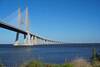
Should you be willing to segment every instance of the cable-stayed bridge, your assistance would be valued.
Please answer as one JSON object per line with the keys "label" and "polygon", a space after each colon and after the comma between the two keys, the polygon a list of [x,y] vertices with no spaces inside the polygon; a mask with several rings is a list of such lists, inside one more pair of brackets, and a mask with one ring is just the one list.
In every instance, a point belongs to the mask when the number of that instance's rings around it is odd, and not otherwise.
{"label": "cable-stayed bridge", "polygon": [[[30,43],[24,42],[22,45],[31,45],[44,44],[60,44],[62,42],[58,41],[51,40],[44,38],[43,38],[39,36],[35,35],[31,33],[29,33],[30,37]],[[2,28],[13,31],[17,33],[15,40],[15,44],[17,40],[18,42],[19,36],[18,38],[19,34],[23,34],[24,36],[24,41],[27,37],[27,34],[28,36],[27,31],[22,30],[16,27],[1,21],[0,22],[0,28]],[[18,43],[18,45],[20,45],[22,44]],[[27,41],[28,40],[26,40],[26,41]],[[38,44],[38,42],[39,42],[39,43]]]}
{"label": "cable-stayed bridge", "polygon": [[[29,16],[28,18],[29,14],[27,3],[26,2],[25,15],[25,21],[26,31],[25,31],[21,29],[22,25],[21,26],[22,20],[22,14],[21,9],[19,4],[18,7],[19,5],[18,10],[18,27],[13,26],[2,21],[0,21],[0,27],[6,29],[16,32],[16,36],[15,40],[14,45],[30,45],[43,44],[57,44],[61,43],[61,42],[47,39],[36,35],[32,34],[29,29]],[[19,38],[19,34],[23,34],[24,35],[24,39],[23,42],[25,43],[22,44],[20,43]]]}

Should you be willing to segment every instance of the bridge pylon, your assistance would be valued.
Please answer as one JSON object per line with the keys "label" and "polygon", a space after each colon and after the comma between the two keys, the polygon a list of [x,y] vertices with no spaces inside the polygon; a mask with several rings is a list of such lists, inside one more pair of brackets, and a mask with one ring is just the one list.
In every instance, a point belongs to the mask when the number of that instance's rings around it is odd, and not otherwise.
{"label": "bridge pylon", "polygon": [[26,19],[25,17],[26,26],[27,38],[27,45],[31,45],[31,37],[29,29],[29,15],[27,2],[26,0],[26,17],[25,15]]}
{"label": "bridge pylon", "polygon": [[[60,43],[60,42],[46,39],[32,34],[31,32],[30,34],[29,26],[30,22],[29,24],[29,16],[28,5],[26,1],[26,6],[25,11],[26,9],[25,15],[25,19],[26,31],[24,33],[24,43],[22,44],[20,44],[19,39],[18,41],[19,37],[19,32],[17,31],[15,43],[15,45],[26,45],[26,46],[31,45],[44,44],[48,44],[46,45],[51,44],[56,44]],[[22,28],[21,27],[22,19],[20,6],[19,4],[18,11],[18,29]],[[23,33],[22,31],[21,33]]]}
{"label": "bridge pylon", "polygon": [[[18,29],[22,28],[21,27],[21,24],[22,20],[21,22],[22,17],[21,19],[21,13],[20,2],[18,4]],[[20,43],[19,40],[19,32],[17,32],[16,35],[15,45],[18,45]]]}

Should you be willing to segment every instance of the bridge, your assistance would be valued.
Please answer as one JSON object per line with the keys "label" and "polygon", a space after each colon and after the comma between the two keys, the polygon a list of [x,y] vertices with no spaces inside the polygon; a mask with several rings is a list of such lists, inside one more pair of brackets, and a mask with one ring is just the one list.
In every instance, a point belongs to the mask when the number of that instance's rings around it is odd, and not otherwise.
{"label": "bridge", "polygon": [[[41,37],[33,34],[32,33],[28,33],[30,34],[30,41],[31,41],[30,45],[34,45],[38,44],[38,40],[42,42],[39,44],[53,44],[62,43],[58,41],[51,40],[44,38]],[[19,33],[24,35],[24,39],[25,39],[27,35],[28,35],[26,31],[20,29],[11,25],[4,22],[0,21],[0,28],[2,28],[13,31],[17,33],[15,41],[15,42],[19,39],[18,35],[19,37]],[[26,45],[28,45],[27,43]],[[24,44],[25,46],[25,43]]]}
{"label": "bridge", "polygon": [[38,44],[56,44],[62,43],[61,42],[48,39],[42,37],[32,34],[29,30],[29,18],[28,17],[29,15],[27,3],[26,2],[26,7],[25,20],[26,27],[26,31],[25,31],[21,29],[20,30],[22,20],[21,9],[20,10],[20,6],[19,4],[18,11],[18,27],[16,27],[12,25],[6,23],[2,21],[0,21],[0,28],[2,28],[12,31],[16,32],[16,36],[15,40],[14,45],[21,45],[23,44],[20,44],[19,38],[19,34],[23,34],[24,35],[24,39],[23,43],[24,41],[23,45],[35,45],[39,43],[37,42],[42,41]]}

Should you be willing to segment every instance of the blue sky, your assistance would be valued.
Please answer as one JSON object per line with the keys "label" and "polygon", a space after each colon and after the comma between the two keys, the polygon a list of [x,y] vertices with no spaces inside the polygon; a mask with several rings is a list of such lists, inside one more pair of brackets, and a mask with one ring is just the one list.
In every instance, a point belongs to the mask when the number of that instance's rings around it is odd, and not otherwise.
{"label": "blue sky", "polygon": [[[30,31],[34,33],[35,34],[39,35],[43,37],[48,38],[55,40],[59,40],[68,43],[100,43],[100,9],[100,0],[28,0],[29,13],[30,25]],[[0,0],[0,20],[5,21],[5,22],[13,25],[17,27],[18,24],[17,23],[18,0]],[[10,43],[14,42],[16,33],[15,32],[7,31],[9,30],[0,29],[0,43]],[[24,0],[20,0],[20,2],[23,18],[24,20],[25,14],[25,4]],[[26,29],[23,23],[22,28]],[[21,34],[20,37],[22,36]]]}

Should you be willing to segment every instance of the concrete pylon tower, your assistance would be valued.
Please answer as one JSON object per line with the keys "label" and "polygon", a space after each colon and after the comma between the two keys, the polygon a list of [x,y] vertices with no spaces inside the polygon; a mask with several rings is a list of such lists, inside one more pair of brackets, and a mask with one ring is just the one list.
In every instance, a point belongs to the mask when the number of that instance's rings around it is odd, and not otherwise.
{"label": "concrete pylon tower", "polygon": [[28,11],[28,7],[26,2],[26,31],[29,32],[29,20],[28,15],[29,17]]}
{"label": "concrete pylon tower", "polygon": [[29,29],[29,16],[28,11],[27,0],[26,1],[26,16],[25,20],[26,18],[25,22],[26,20],[26,25],[27,37],[27,45],[31,45],[31,42]]}
{"label": "concrete pylon tower", "polygon": [[21,13],[20,2],[19,0],[18,7],[18,27],[20,30],[21,24],[21,18],[22,20]]}
{"label": "concrete pylon tower", "polygon": [[[21,11],[20,6],[20,2],[18,2],[18,26],[19,30],[21,26]],[[19,45],[19,40],[18,42],[19,36],[19,32],[16,33],[16,38],[14,46],[15,45]]]}

